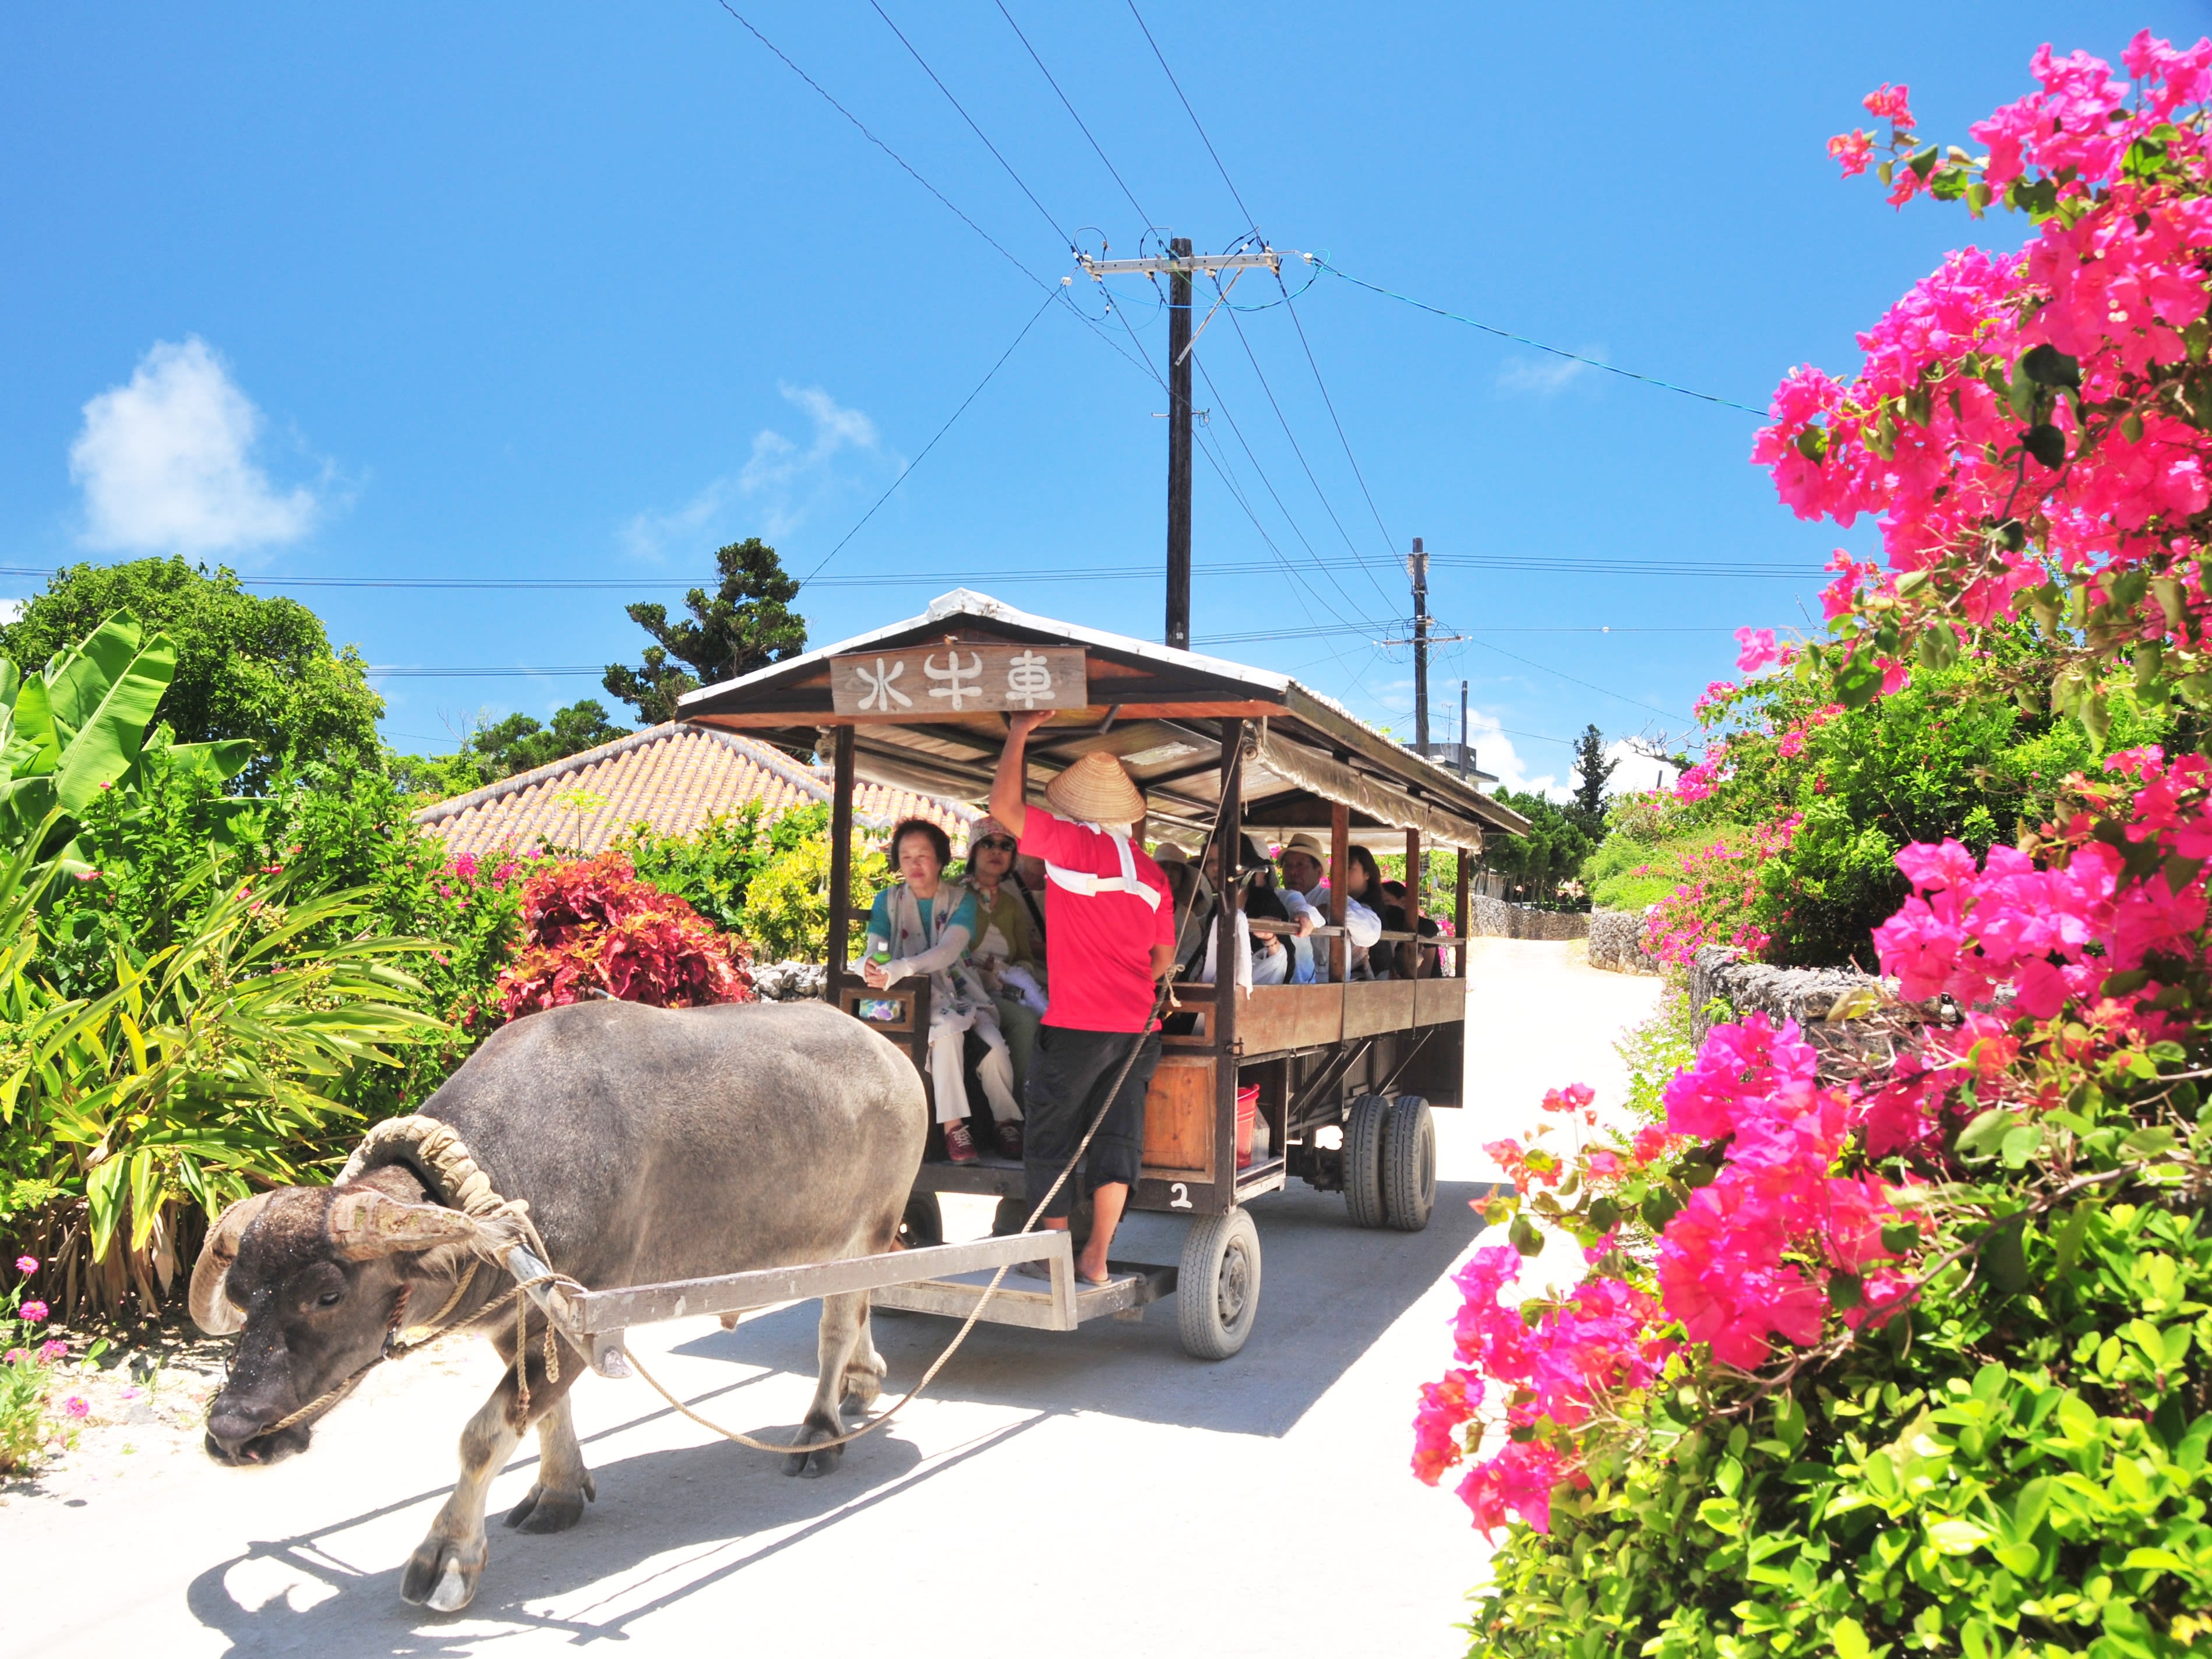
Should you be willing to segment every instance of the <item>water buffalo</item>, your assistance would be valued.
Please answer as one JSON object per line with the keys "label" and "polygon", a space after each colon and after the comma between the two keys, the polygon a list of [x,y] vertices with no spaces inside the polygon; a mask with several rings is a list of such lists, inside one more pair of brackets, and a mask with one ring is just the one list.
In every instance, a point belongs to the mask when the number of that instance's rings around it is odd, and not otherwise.
{"label": "water buffalo", "polygon": [[[424,1106],[420,1115],[450,1125],[500,1198],[524,1200],[557,1270],[595,1290],[880,1253],[890,1248],[921,1155],[927,1113],[917,1071],[887,1040],[822,1003],[753,1004],[674,1012],[602,1000],[539,1012],[498,1030]],[[399,1322],[428,1321],[453,1295],[483,1242],[437,1173],[404,1159],[362,1170],[334,1188],[283,1188],[232,1205],[213,1228],[191,1275],[191,1312],[206,1330],[240,1333],[228,1379],[208,1415],[206,1449],[223,1463],[262,1463],[306,1448],[319,1410],[283,1423],[372,1364]],[[546,1377],[538,1320],[530,1336],[527,1415],[518,1408],[512,1304],[482,1328],[510,1364],[498,1388],[462,1433],[459,1484],[404,1569],[402,1595],[449,1613],[471,1601],[488,1556],[483,1508],[488,1486],[533,1421],[542,1452],[536,1483],[506,1522],[527,1532],[555,1532],[575,1524],[594,1489],[574,1431],[566,1392],[587,1360],[562,1342],[557,1382]],[[872,1401],[884,1377],[863,1293],[825,1297],[820,1327],[818,1385],[786,1474],[818,1474],[836,1468],[842,1449],[802,1449],[842,1433],[841,1401]],[[485,1264],[441,1324],[463,1321],[514,1284],[509,1274]]]}

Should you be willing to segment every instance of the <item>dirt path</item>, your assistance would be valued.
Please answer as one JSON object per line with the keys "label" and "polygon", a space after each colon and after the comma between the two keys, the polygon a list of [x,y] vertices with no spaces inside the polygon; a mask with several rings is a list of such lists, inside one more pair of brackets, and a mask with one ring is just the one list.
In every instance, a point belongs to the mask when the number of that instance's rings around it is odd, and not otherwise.
{"label": "dirt path", "polygon": [[[982,1327],[939,1387],[824,1480],[786,1480],[770,1458],[712,1441],[635,1384],[585,1378],[574,1398],[599,1500],[574,1532],[536,1538],[493,1529],[492,1557],[477,1602],[458,1619],[428,1617],[398,1599],[398,1571],[451,1483],[459,1426],[492,1385],[496,1364],[483,1344],[455,1345],[382,1370],[319,1429],[311,1451],[271,1469],[232,1471],[208,1464],[186,1432],[156,1420],[94,1428],[77,1454],[0,1501],[0,1544],[14,1586],[0,1653],[157,1651],[164,1655],[510,1655],[630,1640],[635,1652],[1125,1655],[1172,1648],[1221,1656],[1457,1655],[1462,1592],[1480,1572],[1480,1546],[1449,1493],[1423,1489],[1405,1473],[1413,1390],[1444,1364],[1450,1273],[1476,1236],[1467,1197],[1493,1176],[1480,1144],[1526,1127],[1545,1088],[1580,1080],[1617,1099],[1623,1079],[1612,1042],[1656,1004],[1656,983],[1590,971],[1576,946],[1497,940],[1476,948],[1469,1110],[1439,1114],[1442,1190],[1435,1224],[1421,1236],[1359,1232],[1345,1224],[1340,1199],[1299,1188],[1255,1204],[1267,1274],[1258,1331],[1237,1360],[1207,1366],[1182,1354],[1170,1309],[1060,1336]],[[813,1309],[769,1310],[726,1334],[709,1320],[651,1328],[635,1338],[658,1375],[719,1420],[755,1433],[787,1434],[811,1390]],[[882,1316],[877,1332],[896,1385],[915,1376],[951,1328],[924,1317]],[[1176,1260],[1181,1226],[1146,1216],[1130,1224],[1128,1255]],[[520,1457],[494,1486],[495,1514],[521,1497],[535,1459]]]}

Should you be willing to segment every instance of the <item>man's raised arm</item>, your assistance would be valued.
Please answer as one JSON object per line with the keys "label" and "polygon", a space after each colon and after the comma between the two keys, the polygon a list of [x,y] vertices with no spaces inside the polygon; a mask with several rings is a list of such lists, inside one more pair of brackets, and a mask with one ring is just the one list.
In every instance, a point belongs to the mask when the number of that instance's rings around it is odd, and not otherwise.
{"label": "man's raised arm", "polygon": [[1014,714],[1009,722],[1007,739],[996,767],[990,797],[991,813],[1018,839],[1024,834],[1026,823],[1026,778],[1024,757],[1027,737],[1051,719],[1050,710],[1034,710]]}

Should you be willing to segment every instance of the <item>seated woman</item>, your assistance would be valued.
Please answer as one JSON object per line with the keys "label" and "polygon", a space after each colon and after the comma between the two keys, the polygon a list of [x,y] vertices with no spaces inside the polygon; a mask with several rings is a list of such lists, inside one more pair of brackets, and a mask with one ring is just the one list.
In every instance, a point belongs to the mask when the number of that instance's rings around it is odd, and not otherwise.
{"label": "seated woman", "polygon": [[[1249,923],[1255,918],[1288,924],[1291,919],[1279,895],[1255,871],[1248,868],[1237,888],[1236,983],[1243,988],[1285,984],[1293,976],[1292,939],[1269,933],[1254,933]],[[1217,975],[1218,933],[1209,933],[1203,969],[1195,976],[1199,983],[1213,984]]]}
{"label": "seated woman", "polygon": [[1014,1091],[1018,1099],[1024,1092],[1042,1016],[1046,1011],[1045,966],[1029,907],[1012,873],[1017,841],[996,819],[985,816],[971,828],[964,882],[974,900],[976,931],[969,950],[968,963],[990,995],[1011,1054]]}
{"label": "seated woman", "polygon": [[1365,847],[1355,844],[1347,848],[1346,926],[1351,943],[1349,978],[1358,980],[1389,977],[1387,953],[1372,953],[1383,929],[1381,915],[1376,907],[1381,902],[1383,878],[1372,854]]}
{"label": "seated woman", "polygon": [[954,1163],[973,1163],[978,1156],[967,1121],[971,1111],[963,1079],[966,1035],[972,1030],[988,1047],[978,1070],[994,1120],[998,1150],[1016,1159],[1022,1152],[1021,1111],[1014,1091],[1011,1057],[993,999],[963,959],[978,931],[975,898],[961,885],[940,879],[951,850],[944,830],[925,819],[909,818],[894,828],[890,847],[902,878],[878,895],[868,923],[868,952],[861,974],[870,986],[880,988],[915,973],[928,975],[931,994],[929,1053],[937,1121],[943,1125],[947,1154]]}

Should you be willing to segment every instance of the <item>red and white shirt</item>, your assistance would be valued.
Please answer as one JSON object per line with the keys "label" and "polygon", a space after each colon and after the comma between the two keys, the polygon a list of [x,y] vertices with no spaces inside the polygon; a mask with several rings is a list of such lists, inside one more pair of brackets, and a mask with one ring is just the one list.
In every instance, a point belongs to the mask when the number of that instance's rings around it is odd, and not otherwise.
{"label": "red and white shirt", "polygon": [[1028,808],[1019,852],[1042,860],[1048,866],[1046,948],[1049,1003],[1042,1024],[1067,1029],[1110,1032],[1142,1032],[1151,1028],[1155,1001],[1151,948],[1175,944],[1173,903],[1165,878],[1156,863],[1137,845],[1032,806]]}

